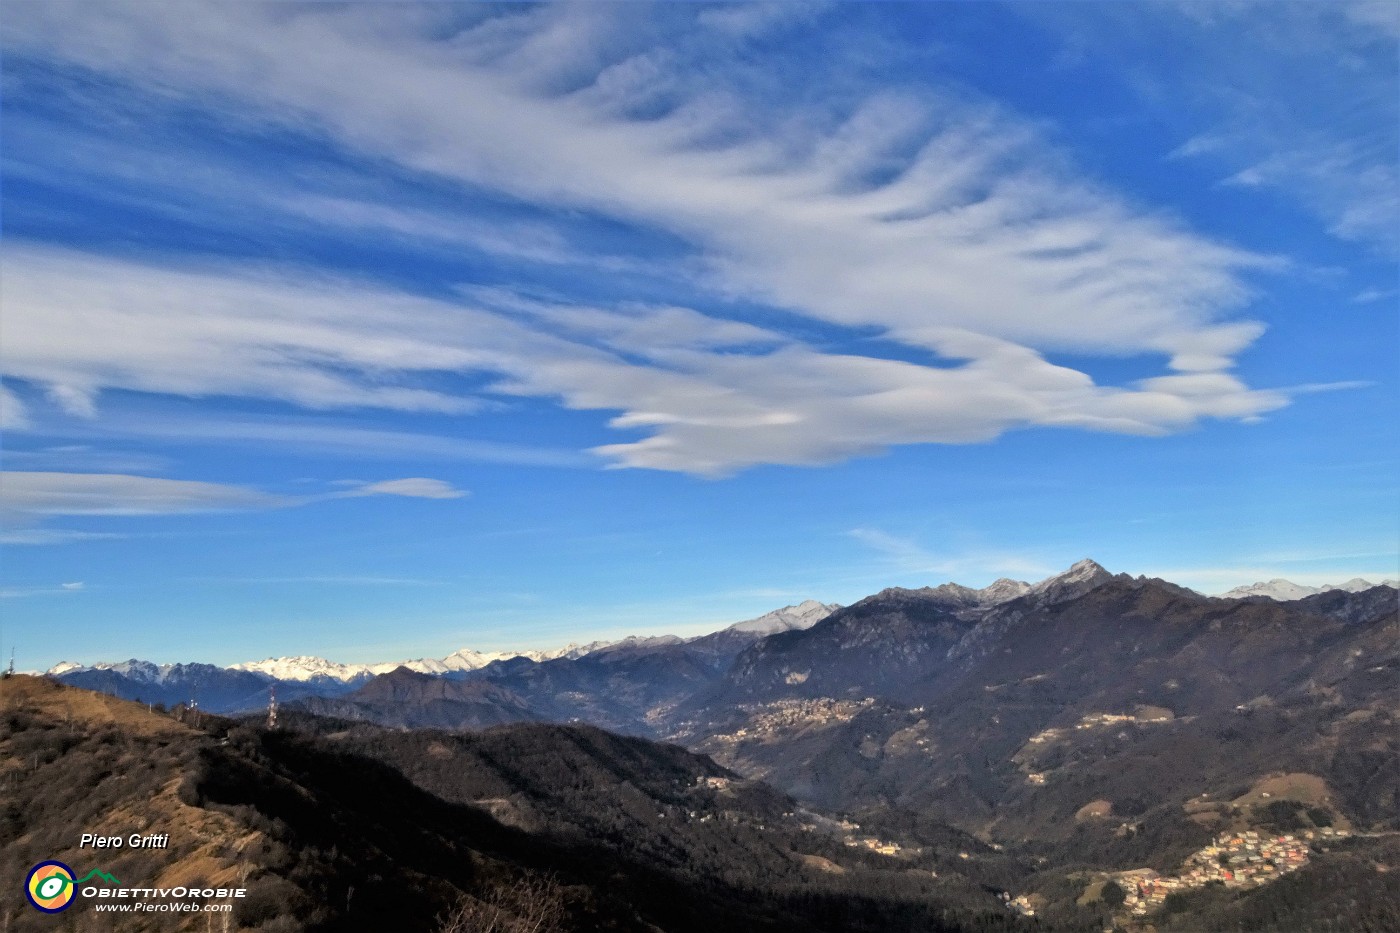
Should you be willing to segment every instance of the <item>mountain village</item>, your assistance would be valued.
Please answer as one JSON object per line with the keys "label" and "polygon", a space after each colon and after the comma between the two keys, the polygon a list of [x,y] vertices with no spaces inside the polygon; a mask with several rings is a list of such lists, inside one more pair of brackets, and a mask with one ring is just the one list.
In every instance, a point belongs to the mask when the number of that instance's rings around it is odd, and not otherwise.
{"label": "mountain village", "polygon": [[1112,876],[1126,892],[1124,907],[1133,915],[1142,916],[1162,907],[1170,894],[1216,884],[1231,888],[1248,888],[1265,884],[1308,864],[1312,848],[1349,837],[1351,832],[1333,827],[1324,827],[1291,834],[1276,835],[1252,830],[1222,833],[1211,844],[1191,854],[1178,875],[1163,876],[1148,868],[1116,873]]}

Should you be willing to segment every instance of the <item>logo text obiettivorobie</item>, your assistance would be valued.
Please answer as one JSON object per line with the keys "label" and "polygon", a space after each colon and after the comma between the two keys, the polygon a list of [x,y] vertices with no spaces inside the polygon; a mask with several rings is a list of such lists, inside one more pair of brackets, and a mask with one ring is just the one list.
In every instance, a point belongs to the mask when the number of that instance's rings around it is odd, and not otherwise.
{"label": "logo text obiettivorobie", "polygon": [[100,902],[96,908],[128,912],[191,912],[201,910],[225,910],[232,906],[225,904],[202,906],[195,902],[208,899],[246,898],[246,889],[179,886],[167,888],[141,887],[123,887],[121,881],[105,871],[93,869],[80,877],[65,863],[55,860],[46,860],[33,865],[25,879],[25,897],[36,910],[46,913],[58,913],[70,908],[78,896]]}

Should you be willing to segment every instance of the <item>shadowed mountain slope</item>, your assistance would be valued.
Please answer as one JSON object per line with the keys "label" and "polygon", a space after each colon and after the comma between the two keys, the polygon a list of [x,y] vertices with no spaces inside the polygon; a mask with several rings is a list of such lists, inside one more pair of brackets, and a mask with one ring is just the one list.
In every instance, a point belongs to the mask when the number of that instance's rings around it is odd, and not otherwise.
{"label": "shadowed mountain slope", "polygon": [[[561,930],[1012,930],[1014,924],[987,891],[966,876],[941,880],[848,848],[836,836],[791,825],[768,826],[791,803],[770,789],[723,786],[736,778],[703,757],[587,729],[512,727],[475,742],[439,733],[399,733],[385,749],[390,732],[291,716],[313,732],[265,730],[203,715],[183,723],[131,703],[21,675],[1,681],[0,765],[8,792],[0,832],[5,891],[17,891],[29,864],[56,857],[87,868],[93,853],[76,848],[81,832],[170,831],[170,850],[112,850],[99,866],[129,884],[245,884],[251,895],[235,904],[237,928],[271,931],[384,929],[431,930],[454,904],[485,902],[531,878],[549,879]],[[511,793],[529,805],[536,832],[502,824],[478,795]],[[97,913],[81,902],[62,921],[94,930],[151,928],[150,921]],[[0,909],[12,930],[52,929],[52,921],[7,897]],[[389,762],[399,759],[443,762],[441,771],[421,770],[413,781]],[[158,927],[203,929],[203,916]],[[584,796],[573,795],[564,773],[577,773]],[[646,831],[663,820],[679,824],[673,831]],[[712,871],[731,853],[727,872]]]}
{"label": "shadowed mountain slope", "polygon": [[[740,657],[723,692],[681,726],[681,737],[744,773],[758,775],[804,799],[828,806],[892,805],[935,814],[969,830],[1022,840],[1072,840],[1105,829],[1084,851],[1131,859],[1153,847],[1143,840],[1127,853],[1110,832],[1155,812],[1186,846],[1210,834],[1180,808],[1200,793],[1241,793],[1269,771],[1318,773],[1335,791],[1334,804],[1359,822],[1392,828],[1400,811],[1400,777],[1381,768],[1398,753],[1394,717],[1400,694],[1400,638],[1393,591],[1360,593],[1328,605],[1209,599],[1154,581],[1112,579],[1071,600],[1038,606],[1019,598],[960,628],[940,606],[901,596],[860,603],[776,647],[771,639]],[[1113,801],[1116,818],[1087,825],[1074,814],[1099,799]],[[813,693],[843,698],[845,714],[811,704]],[[1156,839],[1157,858],[1170,859],[1181,849]],[[977,628],[992,628],[994,635],[977,640]],[[778,709],[807,710],[781,719]]]}

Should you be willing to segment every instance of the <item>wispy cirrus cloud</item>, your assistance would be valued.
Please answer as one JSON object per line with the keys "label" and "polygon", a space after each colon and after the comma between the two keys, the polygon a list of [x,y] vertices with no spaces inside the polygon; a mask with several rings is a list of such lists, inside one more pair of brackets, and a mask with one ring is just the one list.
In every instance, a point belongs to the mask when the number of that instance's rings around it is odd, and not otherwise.
{"label": "wispy cirrus cloud", "polygon": [[1087,42],[1117,61],[1147,107],[1166,119],[1195,126],[1171,155],[1219,167],[1221,184],[1254,189],[1292,202],[1319,219],[1332,236],[1366,245],[1390,259],[1400,256],[1400,106],[1395,92],[1400,73],[1396,52],[1400,8],[1390,2],[1278,3],[1252,1],[1232,3],[1170,3],[1146,5],[1025,5],[1027,14],[1059,23],[1081,44]]}
{"label": "wispy cirrus cloud", "polygon": [[977,548],[960,550],[955,553],[936,552],[912,538],[893,534],[878,528],[862,527],[849,530],[847,536],[880,554],[899,572],[933,576],[932,584],[950,581],[960,582],[955,578],[976,579],[993,575],[1016,574],[1032,580],[1038,580],[1062,569],[1034,557],[1006,551]]}
{"label": "wispy cirrus cloud", "polygon": [[57,445],[51,445],[24,450],[6,449],[3,454],[3,461],[6,468],[12,469],[21,468],[29,470],[61,470],[69,472],[108,473],[159,473],[169,468],[171,461],[165,456],[127,450],[111,449],[89,444],[72,443]]}
{"label": "wispy cirrus cloud", "polygon": [[1370,304],[1394,299],[1400,294],[1400,290],[1392,289],[1364,289],[1353,296],[1352,301],[1357,304]]}
{"label": "wispy cirrus cloud", "polygon": [[211,445],[255,446],[272,445],[284,450],[320,452],[363,459],[399,459],[404,458],[570,468],[597,467],[599,459],[580,450],[359,426],[353,423],[335,422],[325,416],[261,416],[257,418],[227,414],[196,417],[144,410],[138,417],[121,411],[103,420],[101,424],[68,428],[71,433],[82,435],[134,437],[192,446]]}
{"label": "wispy cirrus cloud", "polygon": [[19,397],[7,387],[0,383],[0,430],[10,430],[21,429],[29,426],[27,408]]}
{"label": "wispy cirrus cloud", "polygon": [[[481,397],[407,385],[405,377],[447,372],[484,375],[488,395],[558,398],[567,408],[617,410],[613,428],[649,432],[643,440],[600,446],[597,451],[617,464],[718,475],[760,463],[829,463],[901,443],[982,441],[1018,427],[1038,424],[1151,435],[1178,430],[1204,417],[1250,418],[1286,403],[1283,394],[1250,389],[1227,372],[1187,372],[1147,379],[1128,387],[1104,386],[1021,345],[968,332],[943,334],[947,350],[967,362],[942,367],[847,353],[823,352],[781,335],[672,308],[609,312],[568,305],[520,316],[349,283],[295,281],[271,271],[173,270],[13,245],[6,291],[16,309],[3,366],[37,383],[75,383],[94,396],[105,386],[175,394],[238,394],[288,399],[314,408],[372,405],[395,409],[461,412],[480,406]],[[321,428],[304,440],[345,441],[331,428]],[[135,333],[164,333],[160,343],[134,340]]]}
{"label": "wispy cirrus cloud", "polygon": [[85,584],[81,582],[68,582],[55,585],[16,587],[6,587],[0,588],[0,599],[37,597],[59,595],[69,595],[79,593],[85,589]]}
{"label": "wispy cirrus cloud", "polygon": [[[774,75],[745,66],[742,44],[764,29],[800,27],[780,9],[756,12],[685,39],[692,10],[662,10],[637,19],[610,7],[552,7],[385,16],[371,9],[210,5],[199,16],[165,17],[140,6],[26,6],[7,27],[6,41],[19,54],[60,60],[200,106],[324,134],[362,156],[558,210],[582,211],[656,231],[687,244],[713,293],[760,301],[795,317],[847,333],[874,333],[899,349],[888,356],[820,348],[794,335],[673,307],[502,302],[480,293],[454,302],[289,270],[103,259],[34,248],[7,252],[7,371],[74,415],[91,415],[103,389],[277,399],[311,409],[363,407],[467,415],[501,395],[555,399],[568,408],[615,412],[610,427],[643,436],[597,447],[613,464],[720,476],[762,463],[821,465],[909,443],[971,443],[1032,425],[1154,435],[1182,430],[1205,418],[1248,420],[1288,403],[1286,394],[1254,390],[1226,371],[1264,327],[1236,316],[1251,295],[1247,277],[1275,261],[1207,239],[1079,174],[1026,119],[952,88],[851,87],[821,105],[772,95]],[[1162,360],[1163,374],[1112,387],[1049,358],[1059,352]],[[439,217],[315,203],[333,222],[443,231]],[[716,56],[728,64],[701,84],[684,65]],[[439,375],[469,376],[479,384],[457,392],[439,386]]]}
{"label": "wispy cirrus cloud", "polygon": [[119,539],[126,537],[124,534],[81,530],[31,527],[27,528],[0,529],[0,546],[50,546],[86,542]]}
{"label": "wispy cirrus cloud", "polygon": [[273,508],[289,503],[285,498],[244,487],[224,484],[120,474],[101,474],[7,471],[0,474],[0,513],[47,516],[98,515],[103,516],[167,515],[214,511]]}
{"label": "wispy cirrus cloud", "polygon": [[[420,477],[371,482],[355,482],[342,491],[300,496],[279,495],[240,485],[124,474],[0,471],[0,517],[10,522],[41,517],[66,516],[93,516],[116,517],[173,515],[283,508],[336,499],[384,496],[440,500],[460,498],[468,494],[443,481]],[[6,531],[10,543],[50,544],[92,539],[91,533],[21,528]]]}
{"label": "wispy cirrus cloud", "polygon": [[390,496],[429,499],[455,499],[465,497],[467,493],[442,480],[419,477],[364,483],[344,492],[335,495],[342,497]]}

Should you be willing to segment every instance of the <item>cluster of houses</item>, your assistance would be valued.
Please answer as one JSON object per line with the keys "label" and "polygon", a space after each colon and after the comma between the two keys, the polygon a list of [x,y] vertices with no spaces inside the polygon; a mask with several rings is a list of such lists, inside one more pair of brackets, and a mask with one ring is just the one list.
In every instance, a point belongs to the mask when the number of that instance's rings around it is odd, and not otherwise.
{"label": "cluster of houses", "polygon": [[902,846],[895,842],[883,840],[869,835],[858,835],[862,829],[860,824],[845,818],[838,820],[803,810],[800,814],[784,813],[785,817],[799,819],[798,828],[804,831],[834,833],[840,837],[846,847],[863,849],[886,856],[895,857],[905,854],[912,856],[921,853],[922,849],[916,846]]}
{"label": "cluster of houses", "polygon": [[[898,856],[906,850],[897,843],[890,841],[886,841],[873,837],[846,838],[845,846],[856,848],[863,848],[882,855],[891,856]],[[919,849],[909,849],[910,854],[916,854]]]}
{"label": "cluster of houses", "polygon": [[1211,844],[1191,854],[1179,875],[1162,877],[1149,868],[1117,873],[1115,878],[1126,893],[1124,907],[1134,914],[1143,915],[1162,906],[1169,894],[1216,883],[1235,888],[1254,887],[1303,867],[1308,863],[1311,844],[1318,840],[1335,840],[1350,835],[1344,830],[1327,827],[1294,834],[1276,835],[1249,830],[1222,834]]}
{"label": "cluster of houses", "polygon": [[1036,917],[1036,903],[1035,896],[1024,894],[1013,897],[1007,892],[1003,892],[1000,896],[1005,906],[1014,913],[1026,917]]}
{"label": "cluster of houses", "polygon": [[1063,735],[1065,730],[1051,727],[1029,738],[1028,743],[1032,745],[1039,745],[1047,743],[1056,739]]}
{"label": "cluster of houses", "polygon": [[[1154,707],[1146,707],[1134,714],[1096,713],[1083,716],[1073,728],[1080,731],[1121,724],[1154,724],[1172,721],[1173,715],[1170,710]],[[1052,726],[1029,738],[1028,743],[1032,745],[1042,745],[1057,739],[1071,730]]]}
{"label": "cluster of houses", "polygon": [[736,743],[746,739],[768,736],[778,731],[811,725],[823,725],[848,721],[875,702],[871,697],[858,701],[818,698],[814,699],[785,699],[757,706],[740,707],[751,714],[748,724],[732,733],[715,735],[714,739],[727,743]]}
{"label": "cluster of houses", "polygon": [[1136,715],[1126,714],[1097,713],[1085,716],[1074,726],[1078,730],[1084,730],[1102,726],[1126,723],[1134,723],[1138,721]]}

